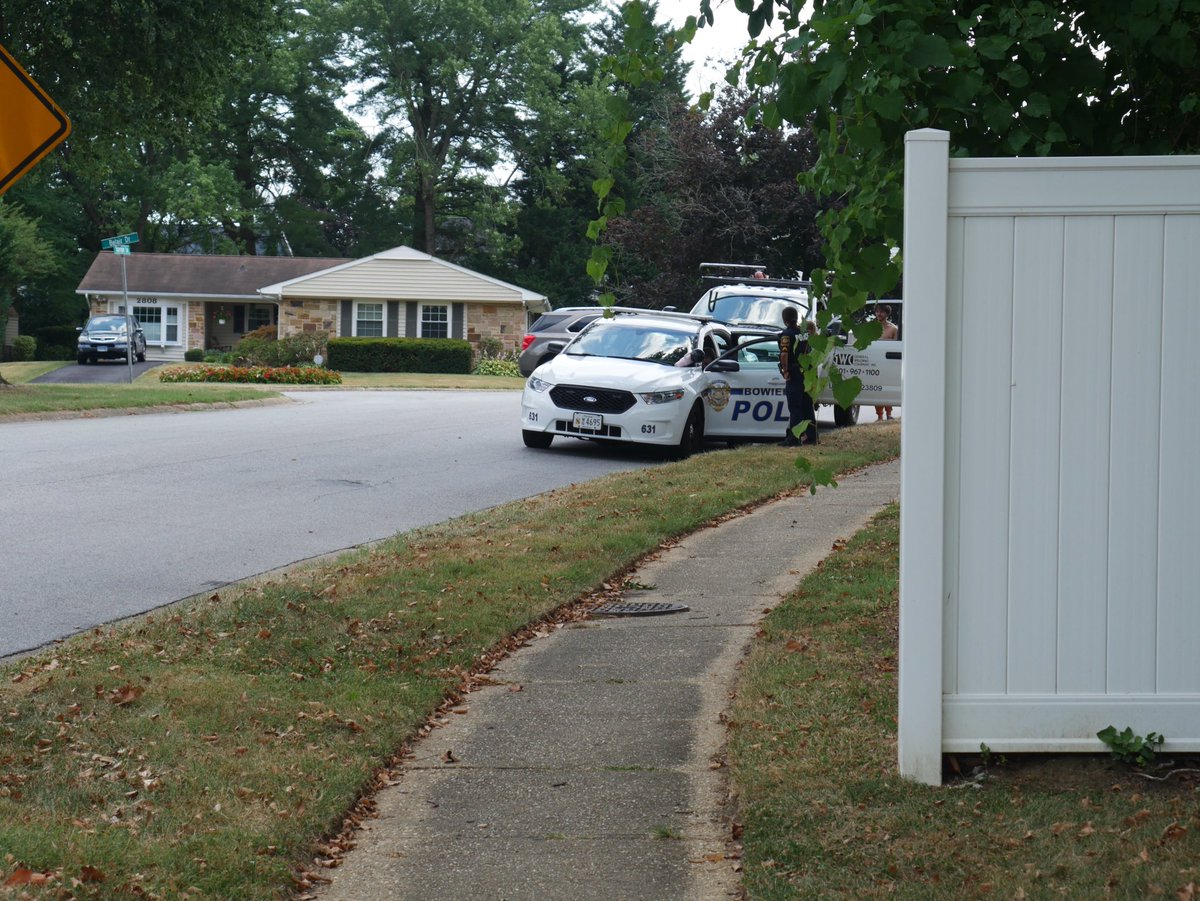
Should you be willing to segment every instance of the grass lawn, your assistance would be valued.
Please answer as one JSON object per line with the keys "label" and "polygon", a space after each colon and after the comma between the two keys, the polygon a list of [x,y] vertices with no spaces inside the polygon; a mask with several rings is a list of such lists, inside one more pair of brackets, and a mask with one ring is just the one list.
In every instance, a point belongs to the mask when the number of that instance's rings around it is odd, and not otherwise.
{"label": "grass lawn", "polygon": [[[615,578],[664,542],[738,508],[799,488],[795,452],[756,446],[711,453],[644,471],[615,474],[401,536],[331,563],[188,602],[72,639],[0,669],[0,883],[16,879],[37,896],[275,898],[306,881],[296,876],[330,851],[321,845],[380,778],[380,770],[464,684],[519,632]],[[893,424],[830,432],[812,455],[839,472],[898,454],[900,426]]]}
{"label": "grass lawn", "polygon": [[247,386],[176,384],[159,384],[157,380],[145,381],[153,373],[146,373],[135,380],[134,384],[15,384],[10,387],[0,386],[0,422],[5,416],[136,408],[192,404],[211,404],[264,398],[264,391]]}
{"label": "grass lawn", "polygon": [[12,384],[23,384],[39,376],[70,364],[58,361],[31,361],[29,362],[10,362],[0,364],[0,377]]}
{"label": "grass lawn", "polygon": [[362,389],[418,389],[521,390],[524,379],[489,376],[404,373],[344,373],[344,382],[341,386],[193,384],[161,384],[154,369],[139,375],[132,385],[122,383],[106,385],[79,384],[45,385],[24,384],[31,379],[66,364],[34,362],[0,364],[0,373],[13,387],[0,386],[0,421],[9,416],[164,406],[186,404],[217,404],[279,395],[280,391]]}
{"label": "grass lawn", "polygon": [[1015,755],[1005,760],[956,758],[961,774],[937,789],[899,779],[896,760],[898,509],[892,507],[805,580],[793,596],[769,615],[741,678],[737,699],[729,714],[731,771],[738,790],[744,847],[744,881],[750,898],[775,899],[894,897],[917,899],[976,897],[1029,898],[1200,898],[1200,770],[1200,761],[1182,759],[1176,767],[1192,768],[1161,781],[1149,780],[1103,755]]}

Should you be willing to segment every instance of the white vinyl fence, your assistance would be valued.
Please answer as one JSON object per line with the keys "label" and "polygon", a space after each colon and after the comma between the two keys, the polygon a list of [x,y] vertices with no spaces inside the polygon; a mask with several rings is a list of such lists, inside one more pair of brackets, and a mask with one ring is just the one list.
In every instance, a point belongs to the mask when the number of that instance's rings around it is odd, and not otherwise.
{"label": "white vinyl fence", "polygon": [[1104,751],[1095,733],[1108,725],[1164,734],[1166,751],[1200,751],[1200,157],[1011,159],[949,159],[947,133],[924,129],[907,135],[905,191],[905,327],[901,518],[899,759],[902,775],[933,784],[940,782],[942,753],[980,751]]}

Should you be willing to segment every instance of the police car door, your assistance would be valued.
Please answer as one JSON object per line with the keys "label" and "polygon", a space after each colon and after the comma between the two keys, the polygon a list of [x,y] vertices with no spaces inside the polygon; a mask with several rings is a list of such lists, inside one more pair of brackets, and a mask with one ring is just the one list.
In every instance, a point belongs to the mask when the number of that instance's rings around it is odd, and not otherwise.
{"label": "police car door", "polygon": [[741,342],[706,373],[710,381],[705,393],[705,434],[715,438],[751,440],[781,439],[786,428],[788,413],[784,390],[785,381],[779,370],[779,351],[777,339],[760,337]]}

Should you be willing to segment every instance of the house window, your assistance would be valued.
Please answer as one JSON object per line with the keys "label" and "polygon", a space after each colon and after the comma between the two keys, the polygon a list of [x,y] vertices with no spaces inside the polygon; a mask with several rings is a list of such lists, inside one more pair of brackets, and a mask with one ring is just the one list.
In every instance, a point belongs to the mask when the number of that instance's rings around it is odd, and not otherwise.
{"label": "house window", "polygon": [[354,318],[354,335],[360,337],[382,337],[384,333],[384,303],[356,303]]}
{"label": "house window", "polygon": [[[135,304],[130,307],[132,313],[142,327],[147,344],[165,345],[170,344],[180,344],[180,308],[177,304],[158,306]],[[124,312],[124,305],[118,305],[115,312]]]}
{"label": "house window", "polygon": [[445,305],[422,305],[420,319],[420,337],[427,338],[449,338],[449,307]]}
{"label": "house window", "polygon": [[268,305],[257,305],[250,305],[248,312],[247,325],[248,331],[252,331],[263,326],[268,326],[273,324],[272,307]]}

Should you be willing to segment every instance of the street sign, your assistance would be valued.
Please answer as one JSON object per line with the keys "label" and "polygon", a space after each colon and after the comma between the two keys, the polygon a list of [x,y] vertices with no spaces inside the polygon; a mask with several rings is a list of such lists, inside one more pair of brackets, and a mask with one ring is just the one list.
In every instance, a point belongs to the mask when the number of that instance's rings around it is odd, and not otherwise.
{"label": "street sign", "polygon": [[101,249],[111,249],[115,252],[128,252],[128,250],[121,251],[117,249],[132,244],[138,243],[139,239],[137,233],[129,233],[123,235],[105,238],[101,242]]}
{"label": "street sign", "polygon": [[111,248],[115,254],[130,254],[130,250],[129,246],[125,245],[118,245]]}
{"label": "street sign", "polygon": [[0,46],[0,195],[8,189],[70,134],[71,124],[63,112],[29,76],[4,48]]}

